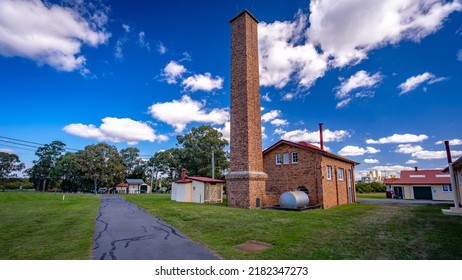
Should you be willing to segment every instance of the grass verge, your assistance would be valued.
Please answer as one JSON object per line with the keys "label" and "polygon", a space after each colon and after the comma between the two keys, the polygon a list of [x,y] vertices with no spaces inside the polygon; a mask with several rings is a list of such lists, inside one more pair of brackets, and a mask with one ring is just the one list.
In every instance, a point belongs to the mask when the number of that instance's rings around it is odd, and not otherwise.
{"label": "grass verge", "polygon": [[386,193],[382,193],[378,192],[380,193],[357,193],[356,196],[357,198],[374,199],[386,199]]}
{"label": "grass verge", "polygon": [[[312,210],[304,212],[290,212],[273,210],[228,208],[223,204],[198,204],[173,202],[168,195],[133,195],[124,197],[146,209],[177,228],[191,238],[203,244],[225,259],[319,259],[323,260],[356,259],[462,259],[462,218],[442,215],[440,206],[376,205],[361,204],[347,205],[325,210]],[[238,250],[233,247],[249,240],[254,240],[274,245],[274,247],[261,253],[249,253]]]}
{"label": "grass verge", "polygon": [[66,194],[64,201],[62,194],[42,193],[16,193],[0,193],[0,259],[7,260],[19,259],[24,260],[46,260],[63,259],[67,260],[90,259],[95,217],[99,207],[99,196],[89,195]]}

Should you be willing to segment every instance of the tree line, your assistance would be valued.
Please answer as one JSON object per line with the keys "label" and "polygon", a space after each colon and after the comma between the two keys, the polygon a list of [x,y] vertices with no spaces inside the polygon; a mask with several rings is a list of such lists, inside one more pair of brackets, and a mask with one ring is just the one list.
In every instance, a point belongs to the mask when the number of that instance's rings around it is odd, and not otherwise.
{"label": "tree line", "polygon": [[[213,152],[215,165],[214,178],[222,178],[229,165],[229,155],[225,148],[229,143],[222,138],[222,133],[208,126],[203,125],[192,129],[189,133],[177,136],[177,143],[175,147],[167,150],[158,151],[148,159],[141,159],[139,148],[129,147],[119,151],[115,146],[104,143],[89,145],[82,150],[75,152],[66,152],[66,144],[60,141],[54,141],[39,147],[35,153],[37,159],[33,161],[33,166],[25,171],[37,191],[59,190],[68,191],[86,191],[95,190],[101,187],[113,187],[127,179],[142,179],[157,186],[161,178],[165,187],[169,186],[171,180],[179,176],[182,168],[187,168],[189,176],[201,176],[212,177],[212,161],[211,157]],[[16,154],[0,153],[0,179],[5,180],[25,168],[24,164],[20,162],[19,158]]]}

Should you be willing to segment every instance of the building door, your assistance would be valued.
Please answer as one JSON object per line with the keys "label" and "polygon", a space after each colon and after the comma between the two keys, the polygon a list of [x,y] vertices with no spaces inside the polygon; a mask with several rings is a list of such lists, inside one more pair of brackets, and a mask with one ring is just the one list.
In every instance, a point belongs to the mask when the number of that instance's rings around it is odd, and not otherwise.
{"label": "building door", "polygon": [[403,187],[393,187],[393,189],[395,196],[402,199],[404,198]]}
{"label": "building door", "polygon": [[353,194],[352,181],[351,170],[348,170],[347,173],[347,181],[349,193],[349,203],[353,203]]}
{"label": "building door", "polygon": [[432,191],[431,187],[413,187],[414,197],[414,199],[430,200],[434,199],[432,197]]}

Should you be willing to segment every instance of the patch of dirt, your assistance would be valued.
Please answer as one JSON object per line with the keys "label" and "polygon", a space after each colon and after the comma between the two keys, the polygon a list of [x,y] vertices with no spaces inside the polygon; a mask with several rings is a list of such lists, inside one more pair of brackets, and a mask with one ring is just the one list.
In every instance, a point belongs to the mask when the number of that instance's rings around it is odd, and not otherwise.
{"label": "patch of dirt", "polygon": [[273,248],[274,247],[270,244],[265,243],[252,240],[251,240],[244,243],[238,245],[233,248],[235,248],[239,250],[248,252],[259,253],[263,252],[265,250]]}

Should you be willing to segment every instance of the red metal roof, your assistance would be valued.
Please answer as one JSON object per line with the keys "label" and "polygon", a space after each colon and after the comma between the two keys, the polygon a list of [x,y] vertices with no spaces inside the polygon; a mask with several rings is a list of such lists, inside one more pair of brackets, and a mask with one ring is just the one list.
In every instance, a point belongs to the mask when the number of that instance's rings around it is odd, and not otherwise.
{"label": "red metal roof", "polygon": [[450,184],[450,178],[448,174],[443,172],[439,170],[406,170],[400,172],[400,178],[393,178],[384,180],[384,184],[391,185],[429,185]]}
{"label": "red metal roof", "polygon": [[191,180],[203,182],[210,183],[225,183],[225,181],[224,180],[214,179],[206,177],[187,176],[186,178]]}
{"label": "red metal roof", "polygon": [[187,176],[185,180],[181,180],[181,178],[173,182],[182,184],[183,183],[189,183],[193,181],[197,181],[207,183],[225,183],[225,181],[224,180],[214,179],[208,177],[192,176]]}
{"label": "red metal roof", "polygon": [[336,159],[356,165],[360,164],[359,163],[348,159],[328,152],[324,150],[321,150],[320,147],[313,145],[303,141],[298,143],[296,143],[289,141],[285,140],[281,140],[279,141],[263,151],[263,155],[264,155],[268,153],[272,150],[279,146],[284,144],[304,149],[310,151],[318,153],[328,157]]}
{"label": "red metal roof", "polygon": [[120,183],[115,186],[117,187],[128,187],[128,183]]}

